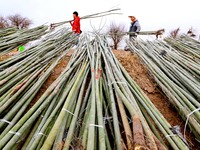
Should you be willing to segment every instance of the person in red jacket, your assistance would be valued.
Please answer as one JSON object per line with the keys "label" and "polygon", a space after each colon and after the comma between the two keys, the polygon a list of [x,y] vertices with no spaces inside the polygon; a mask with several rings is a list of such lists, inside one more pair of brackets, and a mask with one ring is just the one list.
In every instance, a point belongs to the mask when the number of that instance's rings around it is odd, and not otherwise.
{"label": "person in red jacket", "polygon": [[72,31],[76,34],[81,34],[80,25],[80,17],[78,16],[78,12],[74,11],[76,12],[73,12],[73,16],[74,20],[70,22],[70,23],[72,27]]}

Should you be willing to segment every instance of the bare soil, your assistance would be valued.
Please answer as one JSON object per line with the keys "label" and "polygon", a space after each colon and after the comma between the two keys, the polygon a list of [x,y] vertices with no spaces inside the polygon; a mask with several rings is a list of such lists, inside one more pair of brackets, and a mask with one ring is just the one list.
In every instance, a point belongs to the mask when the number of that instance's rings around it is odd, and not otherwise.
{"label": "bare soil", "polygon": [[4,55],[0,55],[0,61],[2,61],[6,60],[11,57],[19,53],[17,50],[13,50],[13,51],[9,53]]}

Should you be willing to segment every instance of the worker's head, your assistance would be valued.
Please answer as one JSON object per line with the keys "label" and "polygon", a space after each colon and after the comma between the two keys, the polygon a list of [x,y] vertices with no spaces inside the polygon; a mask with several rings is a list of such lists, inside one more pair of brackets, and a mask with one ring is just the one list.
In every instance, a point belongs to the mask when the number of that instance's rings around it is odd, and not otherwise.
{"label": "worker's head", "polygon": [[134,16],[128,16],[131,20],[133,23],[136,19],[136,17]]}
{"label": "worker's head", "polygon": [[73,11],[73,16],[75,19],[78,15],[78,12],[76,11],[74,13]]}

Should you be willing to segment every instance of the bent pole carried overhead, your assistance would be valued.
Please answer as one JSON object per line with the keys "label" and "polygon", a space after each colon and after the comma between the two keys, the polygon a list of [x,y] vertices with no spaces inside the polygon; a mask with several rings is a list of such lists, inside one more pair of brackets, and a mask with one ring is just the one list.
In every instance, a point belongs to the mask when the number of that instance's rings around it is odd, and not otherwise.
{"label": "bent pole carried overhead", "polygon": [[[84,16],[79,19],[88,19],[102,17],[110,15],[114,15],[115,14],[119,15],[123,14],[121,13],[116,12],[122,10],[119,8],[115,8],[117,9],[112,9],[110,10],[97,13],[96,13],[89,15]],[[67,23],[71,23],[69,22],[73,20],[67,20],[69,21],[65,21],[56,23],[52,23],[50,26],[51,29],[53,29],[59,26],[63,25]]]}

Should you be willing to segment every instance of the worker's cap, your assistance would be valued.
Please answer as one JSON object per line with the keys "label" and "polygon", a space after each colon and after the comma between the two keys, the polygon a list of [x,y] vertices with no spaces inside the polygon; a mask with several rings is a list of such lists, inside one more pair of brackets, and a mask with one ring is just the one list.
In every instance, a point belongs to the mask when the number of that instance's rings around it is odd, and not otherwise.
{"label": "worker's cap", "polygon": [[132,18],[136,18],[136,17],[132,15],[131,17],[131,15],[127,17]]}

